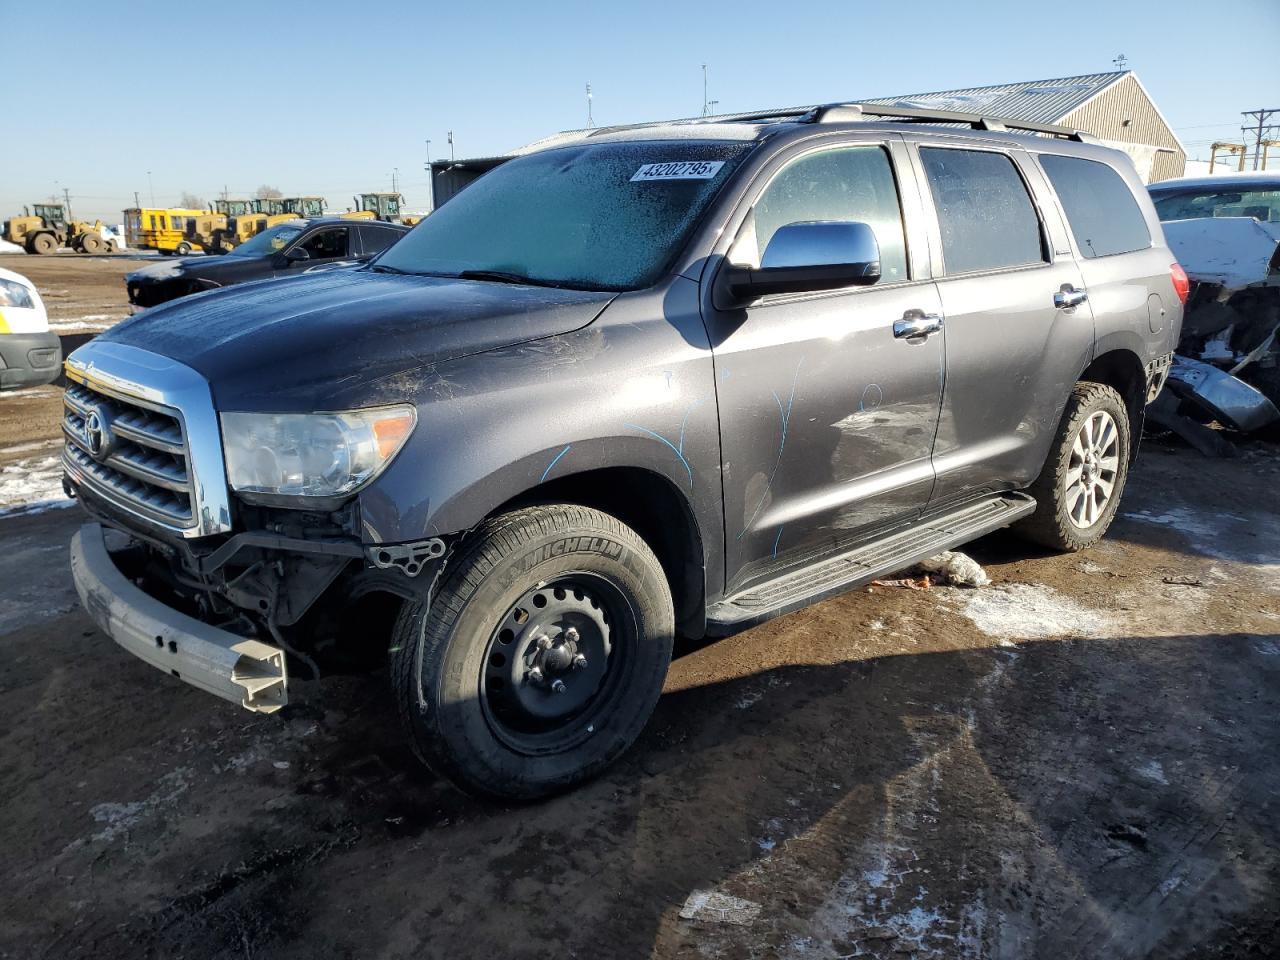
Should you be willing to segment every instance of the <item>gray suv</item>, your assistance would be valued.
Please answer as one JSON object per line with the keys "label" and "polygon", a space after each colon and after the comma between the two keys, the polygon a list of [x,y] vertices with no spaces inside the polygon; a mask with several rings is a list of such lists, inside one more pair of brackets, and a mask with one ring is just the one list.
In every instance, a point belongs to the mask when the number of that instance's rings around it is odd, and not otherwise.
{"label": "gray suv", "polygon": [[1186,284],[1129,160],[1073,131],[950,114],[845,104],[721,120],[584,131],[505,163],[476,181],[366,267],[201,293],[124,322],[69,357],[64,428],[66,484],[92,518],[72,541],[73,575],[86,610],[119,645],[177,678],[260,712],[286,704],[288,677],[385,663],[408,737],[430,768],[472,793],[511,798],[544,797],[600,772],[636,739],[659,698],[676,636],[724,635],[809,604],[1009,524],[1053,549],[1076,550],[1098,541],[1114,517],[1148,404],[1160,390],[1179,331]]}

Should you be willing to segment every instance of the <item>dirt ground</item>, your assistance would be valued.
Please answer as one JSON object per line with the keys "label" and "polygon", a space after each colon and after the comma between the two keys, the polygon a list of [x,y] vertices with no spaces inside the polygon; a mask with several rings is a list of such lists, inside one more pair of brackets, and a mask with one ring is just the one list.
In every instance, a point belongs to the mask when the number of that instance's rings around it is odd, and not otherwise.
{"label": "dirt ground", "polygon": [[[57,508],[0,521],[0,958],[778,957],[783,958],[1239,958],[1280,954],[1280,447],[1257,444],[1236,461],[1209,461],[1184,448],[1147,443],[1109,538],[1078,556],[1047,555],[1001,532],[969,547],[996,582],[982,590],[878,588],[851,593],[720,642],[681,647],[657,714],[636,747],[600,780],[547,804],[506,807],[469,800],[419,767],[400,739],[381,674],[294,685],[295,705],[263,718],[205,695],[131,658],[98,632],[77,605],[65,558],[77,511]],[[682,920],[681,907],[698,890],[741,899],[729,913]],[[31,440],[6,432],[0,449],[46,438],[43,421],[30,417]]]}

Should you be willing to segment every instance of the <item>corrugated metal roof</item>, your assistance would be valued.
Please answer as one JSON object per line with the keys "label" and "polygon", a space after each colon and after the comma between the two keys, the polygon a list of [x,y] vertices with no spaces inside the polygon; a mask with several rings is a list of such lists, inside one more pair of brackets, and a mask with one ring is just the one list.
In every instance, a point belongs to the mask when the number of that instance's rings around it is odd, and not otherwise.
{"label": "corrugated metal roof", "polygon": [[979,87],[869,99],[862,102],[909,107],[978,113],[988,116],[1043,123],[1056,123],[1103,90],[1126,76],[1129,70],[1106,73]]}

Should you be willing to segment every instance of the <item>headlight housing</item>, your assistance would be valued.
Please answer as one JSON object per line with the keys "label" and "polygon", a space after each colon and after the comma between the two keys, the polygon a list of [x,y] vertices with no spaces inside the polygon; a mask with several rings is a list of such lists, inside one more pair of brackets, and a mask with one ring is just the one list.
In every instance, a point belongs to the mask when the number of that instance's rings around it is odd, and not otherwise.
{"label": "headlight housing", "polygon": [[412,406],[400,405],[371,409],[321,414],[284,414],[225,412],[221,416],[228,479],[232,488],[249,499],[273,499],[278,497],[323,498],[341,497],[353,493],[376,476],[398,453],[416,425],[416,410]]}

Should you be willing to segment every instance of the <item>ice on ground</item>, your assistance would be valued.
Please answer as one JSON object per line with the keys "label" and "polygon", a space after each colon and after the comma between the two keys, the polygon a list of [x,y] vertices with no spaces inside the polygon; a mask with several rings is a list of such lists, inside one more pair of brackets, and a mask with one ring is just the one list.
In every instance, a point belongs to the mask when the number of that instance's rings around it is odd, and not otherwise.
{"label": "ice on ground", "polygon": [[92,835],[90,839],[94,841],[109,842],[127,834],[130,830],[163,808],[174,805],[191,785],[192,771],[185,767],[174,770],[160,778],[155,791],[143,800],[122,803],[110,802],[97,804],[89,812],[95,821],[105,825],[103,829]]}
{"label": "ice on ground", "polygon": [[25,250],[19,245],[0,239],[0,253],[25,253]]}
{"label": "ice on ground", "polygon": [[60,458],[52,456],[40,458],[28,458],[0,468],[0,518],[26,515],[50,509],[71,506],[74,502],[66,496],[62,489],[62,479],[63,473]]}
{"label": "ice on ground", "polygon": [[968,596],[962,608],[963,614],[983,633],[1007,641],[1065,636],[1105,636],[1115,627],[1112,618],[1103,612],[1085,607],[1047,586],[1027,584],[1011,584]]}
{"label": "ice on ground", "polygon": [[1163,768],[1159,761],[1152,760],[1134,770],[1136,773],[1145,779],[1152,781],[1161,785],[1168,785],[1168,781]]}
{"label": "ice on ground", "polygon": [[680,918],[687,920],[698,920],[706,922],[750,925],[761,913],[761,904],[709,890],[693,891],[688,897],[679,914]]}
{"label": "ice on ground", "polygon": [[126,316],[98,315],[88,315],[80,318],[53,320],[49,321],[49,330],[56,332],[63,332],[71,330],[105,330],[126,319]]}
{"label": "ice on ground", "polygon": [[1167,527],[1181,534],[1200,554],[1262,569],[1280,567],[1280,523],[1274,515],[1257,513],[1247,517],[1232,513],[1200,511],[1186,506],[1171,505],[1160,511],[1142,510],[1123,513],[1125,519]]}

